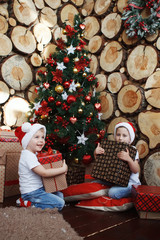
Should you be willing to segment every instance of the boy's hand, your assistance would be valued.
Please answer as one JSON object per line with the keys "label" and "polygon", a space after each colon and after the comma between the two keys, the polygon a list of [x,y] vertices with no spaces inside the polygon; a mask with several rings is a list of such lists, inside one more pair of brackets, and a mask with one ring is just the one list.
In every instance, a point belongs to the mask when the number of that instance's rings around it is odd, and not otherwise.
{"label": "boy's hand", "polygon": [[122,151],[117,154],[117,157],[122,160],[125,161],[129,162],[130,161],[132,160],[129,154],[129,151],[126,147],[126,151]]}
{"label": "boy's hand", "polygon": [[95,154],[104,154],[105,151],[104,150],[101,146],[100,148],[100,144],[99,142],[95,150]]}

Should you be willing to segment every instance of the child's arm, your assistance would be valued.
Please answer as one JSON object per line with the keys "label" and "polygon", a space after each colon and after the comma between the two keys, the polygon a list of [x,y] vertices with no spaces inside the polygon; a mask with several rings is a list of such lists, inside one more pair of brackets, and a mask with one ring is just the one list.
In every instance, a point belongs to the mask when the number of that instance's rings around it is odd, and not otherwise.
{"label": "child's arm", "polygon": [[37,165],[39,166],[35,167],[32,169],[34,172],[42,177],[51,177],[59,175],[67,172],[68,168],[65,162],[65,159],[63,162],[63,166],[59,168],[56,168],[46,169],[41,165]]}
{"label": "child's arm", "polygon": [[101,146],[100,148],[100,144],[99,142],[94,152],[94,156],[96,159],[96,155],[99,154],[104,154],[104,150]]}
{"label": "child's arm", "polygon": [[130,157],[129,152],[129,151],[130,150],[126,149],[128,151],[122,151],[117,154],[118,158],[119,158],[124,161],[128,162],[131,172],[135,173],[140,172],[140,167],[138,161],[139,160],[132,161],[134,160]]}

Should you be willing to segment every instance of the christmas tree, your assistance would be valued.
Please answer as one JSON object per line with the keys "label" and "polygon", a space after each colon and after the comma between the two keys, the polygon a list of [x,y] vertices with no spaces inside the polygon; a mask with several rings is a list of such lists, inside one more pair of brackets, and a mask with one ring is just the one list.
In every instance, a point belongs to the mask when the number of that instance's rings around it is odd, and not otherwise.
{"label": "christmas tree", "polygon": [[104,123],[100,120],[101,114],[101,106],[99,98],[99,94],[94,90],[97,85],[97,80],[94,75],[90,71],[89,65],[91,61],[88,56],[88,52],[85,48],[86,43],[83,39],[83,33],[85,29],[85,26],[79,15],[75,15],[73,27],[64,23],[63,28],[63,32],[66,36],[66,42],[60,38],[57,41],[57,45],[56,52],[47,59],[46,70],[37,72],[39,77],[37,81],[38,86],[36,89],[38,97],[35,100],[35,102],[30,104],[29,121],[32,122],[38,122],[45,125],[47,130],[46,145],[46,149],[50,148],[58,150],[62,153],[64,158],[68,159],[68,164],[75,163],[90,163],[93,158],[93,153],[97,143],[106,136]]}

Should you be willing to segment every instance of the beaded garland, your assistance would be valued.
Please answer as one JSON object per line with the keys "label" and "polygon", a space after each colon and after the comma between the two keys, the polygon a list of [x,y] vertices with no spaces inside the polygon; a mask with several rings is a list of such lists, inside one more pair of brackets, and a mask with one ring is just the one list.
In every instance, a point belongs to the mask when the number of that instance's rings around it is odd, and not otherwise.
{"label": "beaded garland", "polygon": [[[124,20],[124,26],[126,30],[126,35],[127,33],[128,37],[141,38],[154,34],[160,27],[160,0],[133,0],[128,0],[128,5],[124,8],[124,12],[122,14],[122,20]],[[143,10],[149,13],[147,17],[144,17],[141,15]]]}

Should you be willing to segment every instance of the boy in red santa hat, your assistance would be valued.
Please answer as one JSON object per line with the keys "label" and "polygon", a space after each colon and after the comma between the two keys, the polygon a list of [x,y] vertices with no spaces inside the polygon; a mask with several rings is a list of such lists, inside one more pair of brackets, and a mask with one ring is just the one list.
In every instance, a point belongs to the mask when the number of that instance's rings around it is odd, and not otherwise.
{"label": "boy in red santa hat", "polygon": [[[139,156],[138,151],[136,152],[135,161],[130,157],[128,148],[126,151],[122,151],[117,154],[117,157],[122,160],[128,162],[129,167],[131,171],[131,173],[128,185],[127,187],[116,186],[116,185],[113,186],[109,189],[108,196],[115,199],[118,199],[131,196],[132,185],[134,184],[139,185],[141,184],[139,178],[140,167],[139,164]],[[131,122],[121,122],[115,125],[114,133],[114,137],[115,141],[119,142],[123,142],[129,144],[130,144],[134,141],[135,135],[135,130]],[[94,152],[95,157],[95,159],[97,154],[104,154],[104,149],[100,146],[99,142]],[[106,185],[111,185],[107,182],[98,180],[98,182],[102,183]]]}
{"label": "boy in red santa hat", "polygon": [[55,168],[49,169],[45,169],[39,162],[37,156],[37,152],[42,150],[45,144],[46,129],[44,125],[36,123],[32,125],[27,122],[18,127],[15,131],[15,135],[18,137],[23,149],[21,153],[19,164],[19,171],[18,169],[20,190],[23,201],[30,201],[32,206],[39,208],[45,209],[46,208],[58,208],[60,211],[64,206],[65,202],[64,201],[62,192],[47,193],[44,188],[41,177],[50,177],[58,175],[67,172],[67,166],[65,160],[62,167],[54,169]]}

